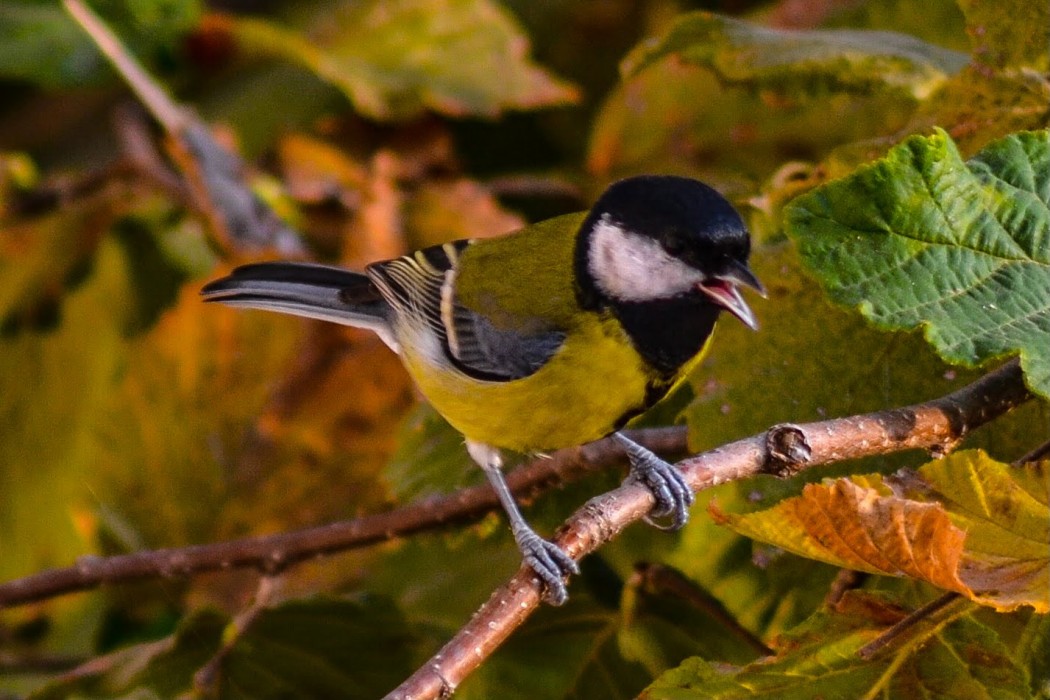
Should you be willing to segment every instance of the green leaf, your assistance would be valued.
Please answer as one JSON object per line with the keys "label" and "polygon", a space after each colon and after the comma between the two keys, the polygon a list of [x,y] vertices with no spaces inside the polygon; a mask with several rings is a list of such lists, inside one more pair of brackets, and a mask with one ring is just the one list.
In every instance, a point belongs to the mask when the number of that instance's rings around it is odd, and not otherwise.
{"label": "green leaf", "polygon": [[1033,696],[1040,698],[1050,697],[1050,615],[1033,614],[1029,618],[1015,652],[1024,666],[1029,669],[1031,677]]}
{"label": "green leaf", "polygon": [[[755,434],[776,423],[813,421],[883,409],[927,400],[965,386],[980,375],[976,372],[955,370],[941,362],[918,334],[877,332],[856,315],[829,305],[816,283],[803,273],[795,247],[785,243],[761,246],[752,253],[751,266],[768,289],[769,299],[752,298],[752,306],[760,325],[757,333],[730,319],[719,321],[710,350],[692,378],[697,398],[687,411],[692,450],[712,449],[725,442]],[[997,436],[981,435],[980,446],[1014,454],[1030,450],[1033,427],[1050,417],[1035,403],[997,423]],[[879,457],[878,464],[903,466],[917,463],[907,457]],[[1016,428],[1007,429],[1016,415],[1023,418]]]}
{"label": "green leaf", "polygon": [[846,568],[880,574],[916,578],[965,595],[974,601],[1007,612],[1025,604],[1042,613],[1050,612],[1050,511],[1047,501],[1050,484],[1050,462],[1015,468],[995,461],[978,451],[964,451],[928,464],[916,472],[902,471],[888,477],[873,475],[806,485],[802,495],[781,501],[775,507],[746,515],[714,514],[739,533],[804,556]]}
{"label": "green leaf", "polygon": [[528,57],[528,41],[511,15],[489,0],[372,0],[345,4],[324,13],[324,36],[307,38],[259,19],[233,18],[233,33],[245,47],[260,52],[279,55],[303,65],[343,91],[361,114],[380,120],[412,118],[427,109],[451,116],[496,116],[507,109],[527,109],[575,102],[576,90],[535,65]]}
{"label": "green leaf", "polygon": [[947,134],[940,130],[931,137],[912,137],[878,161],[796,199],[786,210],[788,232],[798,243],[800,254],[834,302],[856,307],[879,327],[901,329],[923,327],[926,338],[946,361],[972,367],[1004,355],[1019,354],[1029,387],[1044,397],[1050,397],[1050,131],[1015,134],[990,145],[966,163]]}
{"label": "green leaf", "polygon": [[904,615],[902,610],[884,599],[863,592],[849,592],[834,610],[823,610],[777,641],[778,655],[740,668],[726,667],[695,658],[662,676],[640,696],[646,700],[741,699],[773,698],[787,700],[820,698],[933,697],[944,699],[990,698],[996,700],[1018,700],[1029,697],[1026,674],[993,631],[969,617],[928,624],[904,643],[867,661],[856,653]]}
{"label": "green leaf", "polygon": [[439,625],[450,635],[475,611],[495,589],[513,575],[521,564],[521,555],[503,518],[493,515],[478,526],[444,533],[422,534],[390,544],[384,556],[370,565],[367,583],[368,590],[392,597],[409,618],[422,624]]}
{"label": "green leaf", "polygon": [[390,603],[375,599],[360,603],[345,600],[322,599],[291,602],[262,614],[234,646],[224,663],[220,694],[224,697],[246,696],[259,699],[287,697],[289,691],[302,698],[374,698],[394,687],[412,672],[416,641],[399,612]]}
{"label": "green leaf", "polygon": [[[219,664],[216,696],[222,700],[249,697],[255,700],[276,700],[280,698],[375,698],[390,690],[412,671],[419,641],[396,609],[387,601],[372,598],[360,602],[337,598],[318,598],[288,602],[261,612],[234,641]],[[161,698],[174,698],[194,688],[194,674],[214,656],[233,629],[225,616],[210,610],[188,616],[173,637],[121,650],[94,671],[49,685],[30,697],[34,700],[56,700],[67,697],[118,698],[150,692]]]}
{"label": "green leaf", "polygon": [[622,72],[629,77],[667,56],[711,68],[725,83],[747,85],[755,89],[777,89],[790,94],[840,91],[867,94],[881,90],[899,91],[920,99],[926,97],[950,75],[961,69],[968,61],[964,54],[932,45],[910,36],[892,32],[856,30],[794,30],[769,28],[704,12],[684,14],[661,36],[644,42],[627,56],[622,65]]}
{"label": "green leaf", "polygon": [[[56,1],[8,0],[0,5],[0,77],[31,81],[47,87],[81,87],[86,83],[99,81],[108,72],[108,65],[89,38]],[[196,0],[138,0],[134,2],[106,2],[99,9],[120,37],[127,42],[135,53],[152,53],[163,47],[171,47],[200,17],[200,3]]]}

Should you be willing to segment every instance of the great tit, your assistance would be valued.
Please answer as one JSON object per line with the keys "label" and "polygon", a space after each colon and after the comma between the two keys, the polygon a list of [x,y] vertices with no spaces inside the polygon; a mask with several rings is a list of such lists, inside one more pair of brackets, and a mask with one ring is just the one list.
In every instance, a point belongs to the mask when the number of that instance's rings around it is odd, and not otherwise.
{"label": "great tit", "polygon": [[524,560],[539,575],[553,604],[566,601],[565,576],[579,571],[575,561],[556,545],[539,537],[523,518],[502,476],[500,447],[527,453],[577,446],[613,434],[626,450],[631,466],[628,478],[648,485],[656,500],[650,517],[671,516],[671,529],[684,525],[694,495],[676,469],[617,431],[659,401],[697,365],[721,310],[726,310],[753,329],[758,325],[738,289],[743,285],[765,293],[747,264],[751,239],[738,213],[716,190],[696,180],[670,176],[638,176],[616,182],[603,193],[589,212],[554,218],[502,238],[451,242],[367,266],[363,274],[327,266],[287,262],[249,264],[202,288],[203,299],[235,306],[272,310],[373,330],[400,357],[427,401],[465,437],[468,454],[481,466],[499,497]]}

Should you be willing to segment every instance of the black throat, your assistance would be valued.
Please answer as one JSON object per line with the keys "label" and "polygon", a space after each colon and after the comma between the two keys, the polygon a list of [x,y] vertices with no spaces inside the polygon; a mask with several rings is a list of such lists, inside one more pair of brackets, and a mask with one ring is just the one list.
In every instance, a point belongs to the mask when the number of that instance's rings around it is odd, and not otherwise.
{"label": "black throat", "polygon": [[621,323],[635,348],[646,362],[657,371],[664,381],[674,381],[683,366],[700,352],[711,333],[720,309],[698,293],[679,297],[645,302],[625,302],[610,300],[608,306]]}

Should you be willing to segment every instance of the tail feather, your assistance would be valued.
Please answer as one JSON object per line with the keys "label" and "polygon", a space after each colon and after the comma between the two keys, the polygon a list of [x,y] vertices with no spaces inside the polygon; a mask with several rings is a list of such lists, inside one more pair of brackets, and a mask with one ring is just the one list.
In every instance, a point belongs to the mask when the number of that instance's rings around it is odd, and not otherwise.
{"label": "tail feather", "polygon": [[390,308],[366,275],[324,265],[284,262],[269,262],[246,265],[237,268],[227,276],[211,282],[202,288],[201,293],[205,302],[217,302],[232,306],[274,311],[368,329],[377,333],[388,345],[397,350],[389,324]]}

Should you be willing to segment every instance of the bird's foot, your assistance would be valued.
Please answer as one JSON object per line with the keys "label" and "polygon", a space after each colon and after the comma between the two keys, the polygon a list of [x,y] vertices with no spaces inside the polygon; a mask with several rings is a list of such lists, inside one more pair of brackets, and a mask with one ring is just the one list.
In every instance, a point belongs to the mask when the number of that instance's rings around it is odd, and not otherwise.
{"label": "bird's foot", "polygon": [[524,561],[537,575],[546,588],[546,598],[552,605],[562,605],[568,598],[565,578],[571,574],[579,574],[579,568],[577,562],[558,546],[540,537],[530,529],[515,532],[515,538],[522,553]]}
{"label": "bird's foot", "polygon": [[[684,526],[688,520],[690,507],[695,501],[693,491],[676,468],[650,451],[617,432],[614,436],[621,444],[627,453],[631,465],[628,480],[638,482],[646,486],[652,493],[656,502],[650,513],[645,519],[648,524],[663,530],[677,530]],[[672,521],[665,525],[657,522],[653,519],[670,515]]]}

